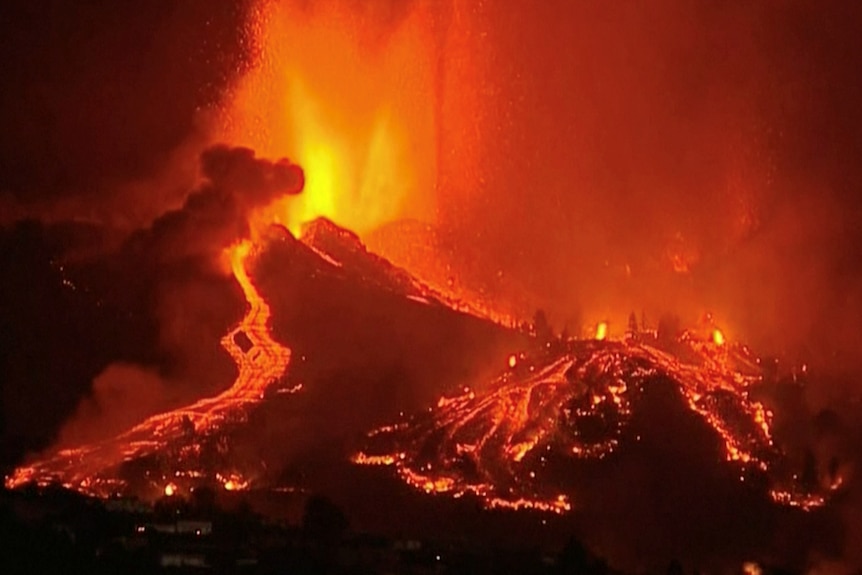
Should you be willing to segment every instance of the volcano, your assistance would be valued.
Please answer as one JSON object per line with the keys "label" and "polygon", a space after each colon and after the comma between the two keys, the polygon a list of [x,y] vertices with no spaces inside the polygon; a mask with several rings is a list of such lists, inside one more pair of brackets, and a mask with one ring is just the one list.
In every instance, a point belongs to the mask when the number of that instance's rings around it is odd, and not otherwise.
{"label": "volcano", "polygon": [[[230,490],[281,484],[288,459],[323,452],[364,465],[391,465],[402,480],[428,493],[473,494],[489,507],[525,508],[564,513],[576,506],[578,474],[656,440],[648,431],[657,420],[674,429],[694,414],[696,431],[681,428],[680,436],[701,435],[735,480],[752,486],[776,503],[808,509],[824,505],[827,495],[789,464],[770,429],[772,411],[753,398],[763,378],[760,362],[746,346],[726,341],[719,331],[702,338],[690,332],[670,334],[632,328],[622,340],[577,340],[510,329],[457,309],[466,307],[366,249],[355,234],[322,218],[307,225],[299,241],[282,227],[271,227],[263,250],[255,253],[247,242],[230,249],[231,265],[249,306],[245,317],[221,342],[239,370],[233,385],[219,394],[153,417],[114,437],[45,455],[6,478],[7,486],[53,482],[101,496],[130,492],[150,498],[213,483]],[[370,428],[363,446],[350,454],[349,447]]]}

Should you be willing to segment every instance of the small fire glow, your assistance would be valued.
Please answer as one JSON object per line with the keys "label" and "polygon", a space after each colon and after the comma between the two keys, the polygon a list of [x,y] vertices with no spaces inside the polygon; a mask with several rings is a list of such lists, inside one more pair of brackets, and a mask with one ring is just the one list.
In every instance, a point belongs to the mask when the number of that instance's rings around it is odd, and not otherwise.
{"label": "small fire glow", "polygon": [[725,337],[722,331],[716,328],[712,333],[712,340],[716,345],[721,346],[725,344]]}
{"label": "small fire glow", "polygon": [[238,474],[231,474],[227,476],[217,473],[216,478],[222,485],[225,491],[242,491],[248,488],[250,482]]}
{"label": "small fire glow", "polygon": [[174,496],[177,493],[178,489],[175,483],[168,483],[164,488],[164,492],[165,496],[170,497]]}
{"label": "small fire glow", "polygon": [[595,340],[602,341],[606,339],[608,335],[608,324],[605,320],[601,322],[596,325],[595,336]]}

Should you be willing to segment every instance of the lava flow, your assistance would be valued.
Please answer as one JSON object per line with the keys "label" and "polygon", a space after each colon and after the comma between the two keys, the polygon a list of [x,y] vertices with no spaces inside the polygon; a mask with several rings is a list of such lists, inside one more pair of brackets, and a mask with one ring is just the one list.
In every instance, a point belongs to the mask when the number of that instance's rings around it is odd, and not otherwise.
{"label": "lava flow", "polygon": [[[290,361],[291,351],[273,339],[269,332],[270,307],[256,289],[248,272],[253,245],[248,239],[227,249],[233,275],[241,287],[249,307],[241,322],[220,340],[222,345],[236,363],[238,374],[232,385],[219,395],[203,399],[185,407],[155,415],[116,437],[71,449],[65,449],[17,469],[5,482],[7,489],[33,482],[43,485],[57,481],[66,487],[95,495],[106,496],[123,491],[127,485],[120,472],[124,463],[161,453],[170,453],[160,477],[149,476],[150,485],[159,493],[173,494],[182,488],[183,479],[208,479],[213,470],[204,470],[200,464],[203,446],[227,424],[243,418],[247,407],[261,400],[267,389],[283,375]],[[229,490],[245,488],[249,483],[240,471],[233,469],[222,469],[211,478]]]}
{"label": "lava flow", "polygon": [[740,481],[750,474],[764,476],[771,489],[767,496],[778,503],[807,509],[822,505],[826,500],[814,487],[801,485],[786,470],[786,459],[775,443],[770,429],[772,413],[751,397],[750,388],[761,380],[760,370],[745,346],[731,344],[723,340],[698,338],[686,332],[675,341],[663,341],[653,332],[630,333],[624,341],[607,339],[599,333],[595,340],[554,340],[534,351],[508,356],[508,369],[481,391],[465,388],[451,397],[442,397],[434,408],[369,433],[365,450],[354,455],[355,464],[393,466],[402,480],[428,493],[475,494],[489,507],[529,508],[562,513],[570,510],[575,499],[572,480],[576,461],[598,461],[641,442],[641,431],[632,427],[633,416],[644,406],[643,397],[668,383],[681,401],[677,404],[699,416],[716,433],[728,464],[740,466]]}

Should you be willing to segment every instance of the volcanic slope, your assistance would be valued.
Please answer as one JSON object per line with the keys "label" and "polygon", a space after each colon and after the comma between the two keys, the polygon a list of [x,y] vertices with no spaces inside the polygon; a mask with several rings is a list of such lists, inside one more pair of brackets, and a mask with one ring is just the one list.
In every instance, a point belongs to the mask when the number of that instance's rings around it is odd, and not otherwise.
{"label": "volcanic slope", "polygon": [[6,486],[58,482],[72,489],[103,496],[126,492],[150,498],[169,492],[182,492],[200,484],[221,485],[230,491],[278,482],[278,471],[295,451],[320,449],[321,443],[341,441],[402,410],[413,409],[444,389],[440,382],[474,377],[481,360],[499,354],[501,349],[524,344],[523,336],[482,319],[453,310],[446,298],[383,259],[367,251],[355,235],[323,219],[308,225],[300,242],[282,228],[273,227],[262,250],[253,250],[247,245],[232,248],[233,268],[247,301],[246,317],[220,342],[239,369],[233,385],[216,396],[151,417],[119,435],[77,447],[44,454],[19,467],[6,481]]}
{"label": "volcanic slope", "polygon": [[[648,434],[655,421],[664,421],[665,429],[678,429],[682,444],[695,436],[726,464],[722,474],[729,473],[774,503],[809,509],[824,505],[826,496],[814,486],[800,485],[775,441],[770,426],[773,412],[751,397],[751,389],[761,381],[758,363],[743,346],[701,340],[686,332],[673,341],[662,341],[653,333],[630,333],[625,341],[550,341],[544,346],[510,357],[510,368],[480,388],[468,386],[438,400],[434,406],[369,432],[366,447],[353,456],[358,464],[392,466],[403,481],[426,492],[478,496],[486,506],[535,509],[564,513],[577,506],[577,473],[606,459],[625,458],[627,451],[638,451],[640,442],[656,442]],[[708,433],[685,427],[686,412],[695,416],[693,424]],[[657,410],[657,398],[664,396],[664,408]],[[681,446],[678,458],[683,462],[687,446]]]}

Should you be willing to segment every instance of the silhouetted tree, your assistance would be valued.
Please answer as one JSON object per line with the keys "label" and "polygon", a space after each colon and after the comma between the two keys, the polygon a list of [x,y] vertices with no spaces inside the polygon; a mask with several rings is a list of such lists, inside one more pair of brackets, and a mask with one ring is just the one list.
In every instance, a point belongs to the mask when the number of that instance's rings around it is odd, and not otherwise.
{"label": "silhouetted tree", "polygon": [[635,313],[632,311],[629,316],[628,321],[628,331],[634,334],[639,333],[639,329],[637,319]]}
{"label": "silhouetted tree", "polygon": [[764,383],[775,383],[779,381],[779,363],[777,358],[773,357],[763,357],[760,364]]}
{"label": "silhouetted tree", "polygon": [[806,449],[804,454],[803,467],[800,479],[801,486],[808,491],[814,491],[818,486],[817,462],[814,454],[810,449]]}
{"label": "silhouetted tree", "polygon": [[672,343],[677,341],[681,332],[680,320],[676,315],[667,314],[662,316],[659,322],[657,330],[657,336],[660,342],[665,343]]}
{"label": "silhouetted tree", "polygon": [[551,340],[554,336],[546,315],[543,309],[538,309],[533,316],[533,325],[537,338],[543,343]]}
{"label": "silhouetted tree", "polygon": [[194,424],[191,419],[187,415],[183,415],[181,419],[181,431],[183,435],[190,437],[194,436],[196,429]]}
{"label": "silhouetted tree", "polygon": [[586,548],[582,542],[572,536],[569,540],[560,555],[558,565],[558,571],[561,573],[583,575],[607,575],[609,568],[607,563],[603,558],[599,558]]}

